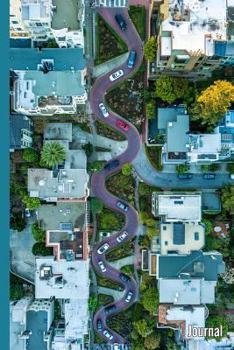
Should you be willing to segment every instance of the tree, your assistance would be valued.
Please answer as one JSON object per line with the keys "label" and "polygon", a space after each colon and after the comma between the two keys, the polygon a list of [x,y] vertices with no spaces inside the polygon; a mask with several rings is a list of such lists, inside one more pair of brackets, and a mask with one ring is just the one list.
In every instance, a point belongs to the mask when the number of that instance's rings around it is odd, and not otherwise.
{"label": "tree", "polygon": [[37,242],[33,245],[32,250],[32,254],[35,256],[52,256],[53,254],[53,249],[49,247],[46,247],[44,242]]}
{"label": "tree", "polygon": [[18,300],[22,298],[25,294],[25,292],[22,284],[18,283],[11,283],[10,286],[10,300]]}
{"label": "tree", "polygon": [[13,213],[10,218],[10,228],[19,232],[23,231],[26,226],[26,222],[24,216],[23,218],[22,212],[18,212],[20,213]]}
{"label": "tree", "polygon": [[96,161],[92,162],[90,165],[89,163],[88,170],[93,171],[100,171],[102,169],[105,162],[103,161]]}
{"label": "tree", "polygon": [[153,188],[145,183],[144,182],[140,182],[138,188],[139,195],[143,196],[146,195],[150,195],[152,192]]}
{"label": "tree", "polygon": [[101,200],[99,198],[93,197],[91,199],[91,208],[92,212],[94,215],[99,213],[102,212],[103,208],[103,204]]}
{"label": "tree", "polygon": [[[218,327],[222,326],[223,332],[222,337],[214,337],[216,338],[214,339],[219,340],[223,337],[226,337],[228,330],[228,322],[226,317],[224,316],[209,316],[207,320],[206,321],[206,327],[209,328],[220,328]],[[211,337],[206,337],[209,338],[213,338]]]}
{"label": "tree", "polygon": [[234,174],[234,163],[228,163],[227,166],[227,171],[232,174]]}
{"label": "tree", "polygon": [[217,163],[212,163],[211,165],[210,163],[209,170],[212,172],[214,172],[219,170],[220,169],[220,165]]}
{"label": "tree", "polygon": [[130,163],[127,163],[123,165],[122,170],[122,174],[126,176],[132,175],[131,174],[133,167]]}
{"label": "tree", "polygon": [[222,189],[221,193],[221,197],[223,209],[231,214],[234,214],[234,185],[230,186],[226,186]]}
{"label": "tree", "polygon": [[209,172],[209,165],[208,164],[205,164],[201,165],[201,171],[205,173],[208,172]]}
{"label": "tree", "polygon": [[155,84],[156,88],[155,92],[157,97],[161,98],[164,102],[172,103],[176,100],[183,97],[185,94],[188,88],[188,80],[178,77],[173,77],[165,75],[162,75],[157,79]]}
{"label": "tree", "polygon": [[176,166],[176,170],[177,174],[183,174],[187,172],[190,168],[191,167],[187,164],[180,164]]}
{"label": "tree", "polygon": [[88,157],[90,157],[92,155],[93,151],[93,146],[90,142],[88,143],[84,145],[83,144],[83,149],[84,149],[87,156]]}
{"label": "tree", "polygon": [[146,117],[149,119],[153,119],[155,116],[155,102],[153,101],[151,101],[147,103],[146,106]]}
{"label": "tree", "polygon": [[22,201],[29,210],[34,210],[36,209],[40,206],[41,202],[40,204],[40,199],[36,197],[29,197],[28,195],[24,195],[22,199]]}
{"label": "tree", "polygon": [[94,312],[98,305],[98,300],[96,295],[95,294],[91,294],[89,298],[88,303],[89,311]]}
{"label": "tree", "polygon": [[32,226],[32,234],[34,238],[37,242],[44,242],[45,240],[45,231],[42,230],[39,226],[37,222],[35,222]]}
{"label": "tree", "polygon": [[154,332],[152,333],[145,338],[144,344],[146,349],[153,350],[158,348],[160,344],[160,338],[159,334],[158,334]]}
{"label": "tree", "polygon": [[152,329],[150,329],[145,319],[141,319],[141,320],[133,322],[133,325],[139,335],[145,338],[148,335],[152,332]]}
{"label": "tree", "polygon": [[220,120],[230,107],[234,99],[234,87],[233,83],[223,80],[217,80],[200,94],[197,99],[191,111],[194,119],[200,119],[202,124],[207,124],[212,126],[216,125],[219,120]]}
{"label": "tree", "polygon": [[65,160],[66,156],[66,153],[64,148],[63,145],[58,142],[49,142],[44,144],[41,154],[41,160],[42,164],[44,164],[49,167],[53,167],[61,163]]}
{"label": "tree", "polygon": [[213,230],[213,226],[211,221],[207,219],[203,219],[203,223],[205,226],[205,231],[206,235],[209,235]]}
{"label": "tree", "polygon": [[37,162],[39,157],[38,156],[38,152],[32,148],[27,148],[23,150],[23,160],[27,161],[28,162]]}
{"label": "tree", "polygon": [[139,213],[140,220],[144,225],[146,221],[148,218],[149,220],[149,214],[147,212],[143,211]]}
{"label": "tree", "polygon": [[144,47],[144,54],[146,59],[150,62],[151,62],[155,61],[156,57],[157,49],[157,37],[155,36],[151,36],[145,44]]}
{"label": "tree", "polygon": [[154,228],[156,227],[147,227],[147,235],[150,240],[152,240],[152,238],[156,236],[157,234],[158,236],[158,233],[156,229]]}
{"label": "tree", "polygon": [[119,225],[119,221],[117,217],[114,213],[110,212],[103,211],[99,216],[100,225],[100,229],[105,230],[116,230]]}
{"label": "tree", "polygon": [[142,303],[145,309],[151,313],[152,315],[156,313],[158,308],[159,303],[158,294],[156,287],[148,287],[142,294]]}

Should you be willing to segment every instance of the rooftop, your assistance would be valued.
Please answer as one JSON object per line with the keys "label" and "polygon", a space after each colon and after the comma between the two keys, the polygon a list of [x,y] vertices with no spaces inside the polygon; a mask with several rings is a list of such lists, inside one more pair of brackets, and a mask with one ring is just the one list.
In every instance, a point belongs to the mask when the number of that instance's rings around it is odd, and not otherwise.
{"label": "rooftop", "polygon": [[184,114],[185,110],[183,107],[169,107],[167,108],[158,108],[157,113],[157,125],[158,129],[161,129],[166,130],[169,122],[176,122],[177,120],[177,115],[181,115]]}
{"label": "rooftop", "polygon": [[185,307],[160,305],[159,308],[159,323],[170,326],[170,325],[174,325],[174,327],[181,330],[183,337],[189,338],[189,332],[188,327],[189,325],[199,327],[205,327],[205,318],[206,314],[204,306],[189,307]]}
{"label": "rooftop", "polygon": [[221,150],[221,135],[220,133],[216,133],[214,134],[201,134],[197,135],[195,134],[191,134],[189,135],[189,139],[190,149],[188,150],[188,154],[192,161],[210,159],[217,159],[219,154]]}
{"label": "rooftop", "polygon": [[166,255],[170,252],[175,251],[179,254],[188,254],[192,251],[199,250],[203,248],[205,241],[205,229],[202,224],[184,223],[164,223],[160,225],[161,252],[162,255]]}
{"label": "rooftop", "polygon": [[172,153],[181,152],[187,152],[188,148],[188,142],[189,138],[188,134],[189,130],[189,116],[185,114],[180,114],[176,116],[176,121],[169,121],[167,124],[167,152],[174,152]]}
{"label": "rooftop", "polygon": [[84,334],[88,334],[88,322],[89,318],[88,305],[88,300],[82,302],[82,300],[75,300],[71,299],[65,303],[65,322],[66,326],[65,331],[65,338],[70,341],[77,339],[78,340],[79,340],[81,344],[83,339]]}
{"label": "rooftop", "polygon": [[43,48],[39,50],[38,48],[24,48],[23,53],[21,48],[11,48],[10,50],[9,65],[10,69],[17,70],[25,71],[30,70],[34,71],[38,69],[42,62],[42,60],[49,60],[52,64],[54,71],[74,71],[83,70],[86,64],[82,48],[60,48],[59,50],[56,48]]}
{"label": "rooftop", "polygon": [[25,20],[46,20],[50,21],[51,17],[51,0],[22,0],[22,19]]}
{"label": "rooftop", "polygon": [[159,290],[159,299],[160,303],[171,303],[177,305],[190,305],[211,304],[215,302],[215,291],[216,281],[205,281],[201,279],[163,279],[158,280]]}
{"label": "rooftop", "polygon": [[48,123],[45,128],[44,131],[44,140],[66,140],[70,142],[72,142],[72,123]]}
{"label": "rooftop", "polygon": [[201,221],[201,194],[162,194],[158,193],[155,197],[155,204],[157,211],[158,216],[163,216],[163,221],[168,222],[174,222],[178,221],[189,222],[197,222]]}
{"label": "rooftop", "polygon": [[218,275],[225,272],[225,265],[222,259],[222,255],[217,252],[211,252],[205,253],[201,251],[192,252],[192,253],[189,255],[177,255],[173,254],[167,255],[161,256],[163,255],[158,256],[158,265],[157,274],[158,278],[174,279],[181,278],[187,279],[194,278],[203,278],[207,281],[217,281]]}
{"label": "rooftop", "polygon": [[22,130],[26,130],[27,131],[31,134],[33,130],[33,123],[30,118],[21,114],[13,114],[15,115],[10,115],[10,148],[15,149],[21,148],[22,144]]}
{"label": "rooftop", "polygon": [[41,258],[36,258],[35,289],[35,297],[48,299],[53,296],[59,299],[76,299],[76,302],[81,305],[87,303],[89,295],[89,261],[79,260],[68,261],[66,260],[56,260],[52,257],[45,257]]}
{"label": "rooftop", "polygon": [[87,195],[87,188],[89,177],[87,173],[86,169],[65,169],[59,170],[57,176],[52,170],[44,169],[39,169],[30,168],[28,171],[28,191],[30,192],[30,196],[34,197],[38,197],[45,200],[49,201],[53,201],[65,199],[84,199]]}
{"label": "rooftop", "polygon": [[161,36],[161,55],[170,56],[173,49],[174,50],[182,50],[191,54],[199,52],[208,56],[212,56],[214,53],[214,40],[227,40],[226,0],[205,0],[201,1],[193,0],[168,0],[168,16],[162,23],[161,28],[162,32],[169,32],[170,36],[171,44],[169,45],[163,42],[168,41],[168,36]]}

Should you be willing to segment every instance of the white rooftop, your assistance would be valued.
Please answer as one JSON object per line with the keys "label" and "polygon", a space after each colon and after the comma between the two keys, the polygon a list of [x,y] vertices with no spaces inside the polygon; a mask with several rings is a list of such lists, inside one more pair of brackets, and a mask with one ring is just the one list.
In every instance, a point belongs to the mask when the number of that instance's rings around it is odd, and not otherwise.
{"label": "white rooftop", "polygon": [[[162,22],[161,31],[172,32],[172,50],[185,50],[190,53],[199,51],[204,54],[211,56],[214,52],[213,40],[226,40],[226,33],[227,29],[226,18],[226,0],[206,0],[202,1],[196,0],[168,0],[168,17]],[[161,36],[161,45],[164,51],[161,55],[169,55],[170,48],[168,45],[168,39],[166,45],[164,36]]]}
{"label": "white rooftop", "polygon": [[68,342],[73,340],[78,339],[82,340],[84,335],[88,333],[88,323],[89,317],[88,306],[88,302],[81,302],[81,300],[72,300],[70,299],[69,301],[65,303],[65,322],[66,326],[65,331],[65,338]]}
{"label": "white rooftop", "polygon": [[[166,320],[171,321],[176,321],[180,320],[185,321],[185,335],[184,333],[185,338],[189,338],[188,335],[188,327],[189,325],[199,327],[205,327],[205,308],[201,306],[199,307],[193,307],[193,309],[184,309],[184,307],[179,307],[175,306],[177,307],[171,307],[171,308],[167,310]],[[203,339],[200,336],[199,339]]]}
{"label": "white rooftop", "polygon": [[219,133],[216,133],[212,134],[201,134],[197,135],[191,134],[189,135],[190,143],[190,149],[187,155],[191,158],[191,162],[199,160],[209,159],[212,160],[217,160],[221,151],[221,134]]}
{"label": "white rooftop", "polygon": [[[66,299],[68,298],[77,300],[77,304],[81,303],[85,305],[88,299],[89,295],[89,260],[76,260],[72,261],[60,260],[61,261],[54,260],[54,257],[46,257],[44,258],[36,258],[35,288],[35,298],[44,298],[48,299],[53,296],[59,299]],[[43,279],[40,277],[42,269],[44,266],[52,268],[52,276]]]}
{"label": "white rooftop", "polygon": [[216,282],[210,281],[206,281],[199,279],[184,280],[180,279],[159,279],[158,284],[159,282],[159,289],[160,303],[171,303],[175,305],[188,305],[192,304],[195,305],[206,304],[210,304],[215,302],[215,290]]}
{"label": "white rooftop", "polygon": [[201,194],[193,194],[189,195],[185,194],[157,194],[158,202],[158,206],[157,210],[159,216],[164,216],[166,222],[174,222],[178,221],[189,222],[197,222],[201,221]]}

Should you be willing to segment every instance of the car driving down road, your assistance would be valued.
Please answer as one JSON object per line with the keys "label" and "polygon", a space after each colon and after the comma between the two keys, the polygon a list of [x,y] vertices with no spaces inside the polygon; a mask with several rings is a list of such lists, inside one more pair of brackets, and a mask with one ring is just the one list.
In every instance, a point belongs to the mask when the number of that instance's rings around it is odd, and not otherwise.
{"label": "car driving down road", "polygon": [[125,131],[128,131],[129,129],[129,125],[120,119],[118,121],[117,119],[116,125]]}
{"label": "car driving down road", "polygon": [[109,79],[111,80],[109,81],[114,81],[118,79],[119,78],[124,75],[124,74],[123,70],[119,70],[110,75]]}
{"label": "car driving down road", "polygon": [[109,244],[107,243],[103,244],[97,251],[97,253],[101,255],[101,254],[105,253],[108,249],[109,248]]}
{"label": "car driving down road", "polygon": [[109,115],[109,113],[106,108],[104,104],[102,103],[100,103],[99,106],[99,108],[103,116],[103,117],[107,118]]}

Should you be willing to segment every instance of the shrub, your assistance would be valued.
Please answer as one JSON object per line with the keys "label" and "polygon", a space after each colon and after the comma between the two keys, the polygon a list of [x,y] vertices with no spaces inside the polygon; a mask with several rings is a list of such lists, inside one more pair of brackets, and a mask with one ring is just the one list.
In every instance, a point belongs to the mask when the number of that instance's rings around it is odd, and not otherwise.
{"label": "shrub", "polygon": [[32,234],[34,238],[37,242],[44,242],[45,240],[45,231],[42,230],[39,226],[37,222],[35,222],[32,226]]}

